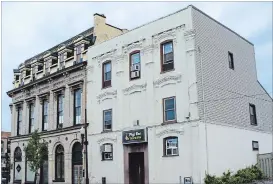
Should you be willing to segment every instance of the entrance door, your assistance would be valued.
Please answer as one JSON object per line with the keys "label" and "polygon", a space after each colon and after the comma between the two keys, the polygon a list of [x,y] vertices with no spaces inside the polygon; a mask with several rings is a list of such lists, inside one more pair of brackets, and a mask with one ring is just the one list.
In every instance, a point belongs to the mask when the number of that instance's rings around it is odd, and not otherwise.
{"label": "entrance door", "polygon": [[144,165],[144,152],[137,152],[135,153],[129,153],[129,183],[132,184],[144,184],[144,172],[145,174]]}
{"label": "entrance door", "polygon": [[45,160],[40,169],[40,184],[48,184],[48,160]]}
{"label": "entrance door", "polygon": [[82,165],[74,165],[73,167],[73,171],[74,173],[73,174],[74,178],[73,176],[74,179],[73,184],[81,184],[82,182],[82,174],[83,176],[82,170],[82,168],[83,170]]}

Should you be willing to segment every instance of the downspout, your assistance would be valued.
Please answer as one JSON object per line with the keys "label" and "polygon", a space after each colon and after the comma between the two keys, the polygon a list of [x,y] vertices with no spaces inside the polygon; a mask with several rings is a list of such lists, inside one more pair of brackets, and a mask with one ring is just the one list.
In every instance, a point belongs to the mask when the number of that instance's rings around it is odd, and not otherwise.
{"label": "downspout", "polygon": [[203,63],[201,51],[200,46],[198,46],[198,50],[200,58],[201,68],[201,76],[202,90],[202,94],[203,110],[203,121],[205,125],[205,134],[206,150],[206,159],[207,175],[209,172],[209,162],[208,149],[208,145],[207,130],[206,113],[205,102],[205,98],[204,85],[203,68]]}

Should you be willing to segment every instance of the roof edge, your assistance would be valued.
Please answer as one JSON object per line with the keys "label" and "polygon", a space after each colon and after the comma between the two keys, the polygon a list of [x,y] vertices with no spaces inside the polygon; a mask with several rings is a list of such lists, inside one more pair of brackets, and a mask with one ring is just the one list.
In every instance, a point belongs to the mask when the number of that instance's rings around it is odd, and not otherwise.
{"label": "roof edge", "polygon": [[267,91],[259,81],[258,79],[257,81],[258,83],[261,87],[266,93],[270,98],[272,101],[273,103],[273,99]]}

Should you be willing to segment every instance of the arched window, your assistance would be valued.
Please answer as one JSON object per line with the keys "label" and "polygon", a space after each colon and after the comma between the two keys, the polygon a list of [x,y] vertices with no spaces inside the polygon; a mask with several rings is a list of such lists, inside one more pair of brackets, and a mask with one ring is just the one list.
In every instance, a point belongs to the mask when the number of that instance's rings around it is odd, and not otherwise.
{"label": "arched window", "polygon": [[82,155],[82,145],[78,142],[77,142],[73,145],[72,152],[72,182],[73,180],[72,184],[75,184],[82,183],[82,168],[83,164]]}
{"label": "arched window", "polygon": [[168,137],[164,138],[163,143],[163,152],[164,156],[174,156],[178,155],[178,138],[173,136],[172,137]]}
{"label": "arched window", "polygon": [[55,180],[58,181],[64,181],[64,149],[62,145],[58,145],[56,148],[55,153]]}
{"label": "arched window", "polygon": [[14,180],[17,181],[19,180],[19,182],[22,178],[22,152],[20,148],[21,147],[17,147],[14,152]]}
{"label": "arched window", "polygon": [[113,145],[109,143],[106,143],[101,146],[102,160],[113,160]]}

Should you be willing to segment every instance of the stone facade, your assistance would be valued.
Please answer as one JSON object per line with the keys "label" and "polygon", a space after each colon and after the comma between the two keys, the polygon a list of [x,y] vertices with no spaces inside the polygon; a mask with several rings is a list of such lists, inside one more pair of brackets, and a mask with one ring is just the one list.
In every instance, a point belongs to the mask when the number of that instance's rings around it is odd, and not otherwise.
{"label": "stone facade", "polygon": [[[94,16],[94,27],[93,27],[54,47],[27,60],[14,70],[14,89],[6,93],[13,99],[10,105],[11,115],[11,169],[11,183],[32,183],[34,180],[34,173],[28,168],[24,148],[28,144],[28,140],[33,130],[38,130],[42,139],[48,142],[48,158],[45,162],[43,167],[39,170],[41,178],[41,183],[57,183],[61,182],[70,183],[74,183],[75,179],[73,163],[74,146],[82,143],[80,132],[82,126],[88,123],[85,116],[86,108],[87,94],[86,87],[87,83],[86,79],[87,51],[89,47],[121,34],[125,31],[105,23],[106,17],[96,13]],[[60,179],[57,175],[56,157],[59,144],[63,149],[63,160],[64,164],[60,169],[64,176]],[[62,121],[58,122],[59,95],[62,95]],[[77,158],[77,166],[82,168],[83,164],[82,158]],[[82,178],[82,171],[78,171],[77,177]],[[47,111],[43,109],[46,102],[48,103]],[[44,115],[47,117],[47,128],[46,128]],[[79,91],[79,96],[75,95],[75,90]],[[30,104],[34,106],[32,114]],[[35,128],[31,128],[31,122],[33,122]],[[19,112],[19,108],[22,115],[20,120]],[[80,104],[80,109],[75,108]],[[81,102],[76,100],[81,98]],[[82,147],[79,151],[82,152]]]}

